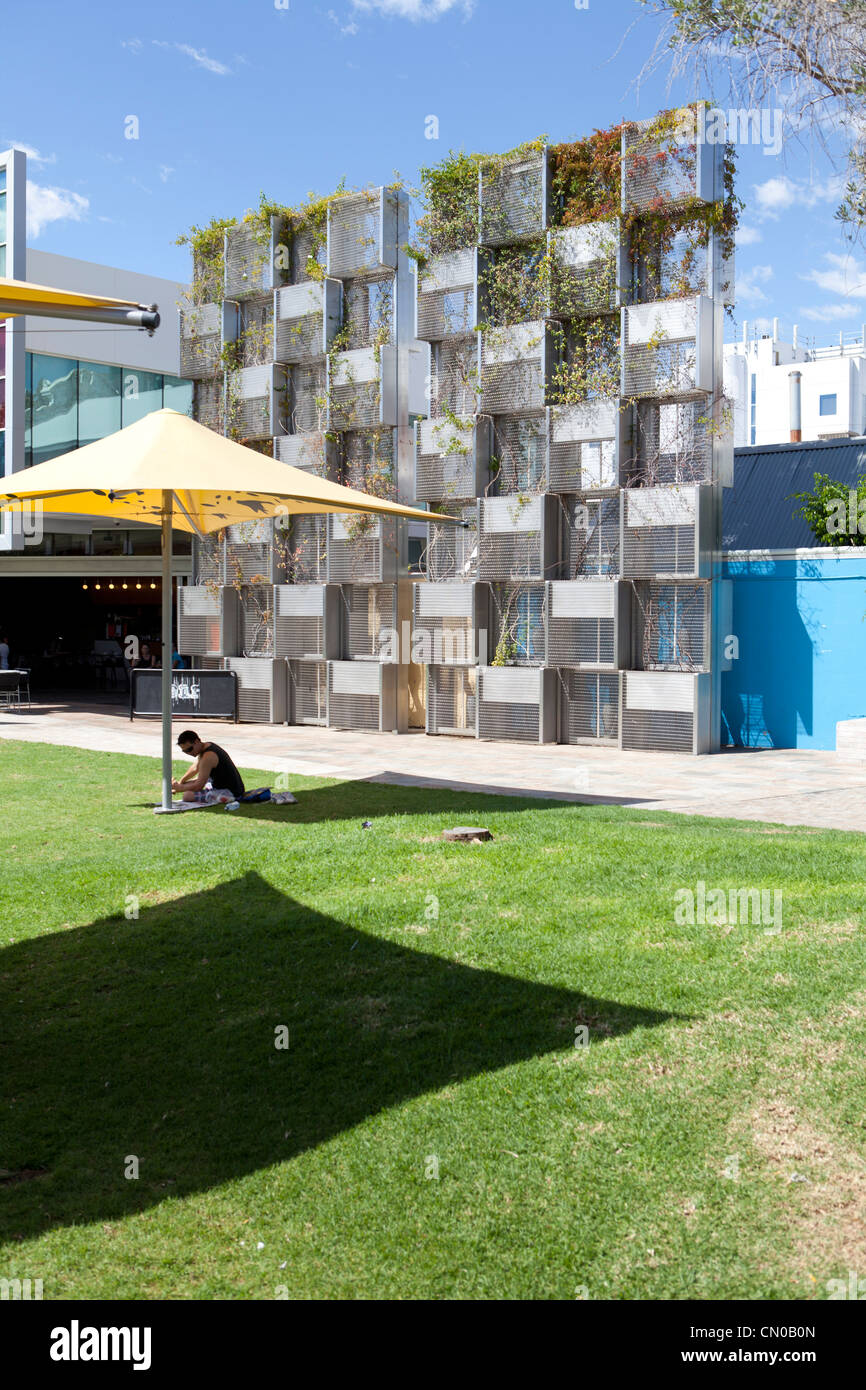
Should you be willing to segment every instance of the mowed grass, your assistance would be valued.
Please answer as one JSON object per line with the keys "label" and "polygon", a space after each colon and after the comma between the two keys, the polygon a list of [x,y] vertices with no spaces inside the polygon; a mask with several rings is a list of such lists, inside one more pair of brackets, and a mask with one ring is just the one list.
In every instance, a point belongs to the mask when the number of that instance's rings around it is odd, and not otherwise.
{"label": "mowed grass", "polygon": [[[827,1298],[827,1281],[866,1268],[866,955],[863,920],[866,843],[863,836],[423,789],[291,779],[298,806],[153,817],[159,770],[151,759],[0,742],[5,803],[0,968],[0,1067],[5,1095],[0,1133],[0,1277],[41,1278],[48,1298]],[[710,887],[782,890],[782,926],[677,924],[674,894],[701,879]],[[495,839],[482,847],[441,842],[441,829],[459,823],[488,825]],[[273,775],[248,771],[248,785],[273,781]]]}

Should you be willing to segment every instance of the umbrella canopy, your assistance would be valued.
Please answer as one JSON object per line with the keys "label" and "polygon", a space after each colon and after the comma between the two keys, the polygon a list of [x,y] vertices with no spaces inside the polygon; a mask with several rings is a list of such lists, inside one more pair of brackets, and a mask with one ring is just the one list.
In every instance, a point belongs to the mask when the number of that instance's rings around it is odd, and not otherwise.
{"label": "umbrella canopy", "polygon": [[[158,524],[162,526],[162,804],[160,811],[172,810],[171,685],[171,536],[173,526],[202,535],[230,525],[287,513],[366,512],[429,521],[432,514],[341,486],[266,457],[219,435],[176,411],[162,409],[111,436],[5,479],[0,491],[0,511],[11,509],[23,502],[42,501],[52,511]],[[449,524],[463,525],[457,518],[442,517]]]}
{"label": "umbrella canopy", "polygon": [[174,494],[173,527],[202,535],[235,524],[288,513],[373,512],[429,522],[429,513],[341,486],[270,458],[222,436],[175,411],[162,408],[120,431],[65,455],[7,477],[0,488],[0,509],[25,501],[42,500],[49,511],[107,517],[120,521],[162,524],[164,492]]}

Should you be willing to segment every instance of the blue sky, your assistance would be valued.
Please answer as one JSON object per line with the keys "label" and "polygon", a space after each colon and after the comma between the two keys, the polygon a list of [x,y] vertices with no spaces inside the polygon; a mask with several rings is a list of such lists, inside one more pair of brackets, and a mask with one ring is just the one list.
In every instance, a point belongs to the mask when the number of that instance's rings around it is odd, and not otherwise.
{"label": "blue sky", "polygon": [[[188,276],[187,253],[172,243],[192,222],[245,211],[263,192],[291,204],[312,191],[328,193],[343,176],[351,186],[387,181],[396,170],[412,182],[419,168],[455,148],[502,150],[541,133],[563,140],[695,96],[690,80],[668,89],[662,74],[638,87],[635,82],[656,38],[656,23],[635,0],[592,0],[582,9],[571,0],[175,0],[152,0],[133,8],[97,0],[76,6],[49,0],[36,9],[11,5],[3,19],[4,78],[0,103],[0,149],[13,142],[39,153],[29,161],[32,246],[182,280]],[[737,261],[737,322],[765,323],[774,316],[825,343],[866,320],[866,251],[850,248],[833,216],[840,179],[823,156],[788,140],[779,156],[749,145],[740,146],[738,190],[747,203]],[[439,142],[424,138],[429,115],[439,117]],[[129,116],[138,118],[138,139],[125,139]]]}

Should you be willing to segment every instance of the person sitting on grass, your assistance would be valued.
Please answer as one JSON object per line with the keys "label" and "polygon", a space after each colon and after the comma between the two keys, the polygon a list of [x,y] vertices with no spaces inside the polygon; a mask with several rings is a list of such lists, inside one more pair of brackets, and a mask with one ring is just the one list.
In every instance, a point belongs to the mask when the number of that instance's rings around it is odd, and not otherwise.
{"label": "person sitting on grass", "polygon": [[179,736],[177,742],[182,752],[195,758],[195,762],[181,779],[172,781],[172,791],[183,792],[183,801],[188,802],[215,803],[221,801],[237,801],[244,795],[245,789],[243,781],[234,763],[224,749],[212,742],[202,742],[197,733],[191,730],[184,730]]}

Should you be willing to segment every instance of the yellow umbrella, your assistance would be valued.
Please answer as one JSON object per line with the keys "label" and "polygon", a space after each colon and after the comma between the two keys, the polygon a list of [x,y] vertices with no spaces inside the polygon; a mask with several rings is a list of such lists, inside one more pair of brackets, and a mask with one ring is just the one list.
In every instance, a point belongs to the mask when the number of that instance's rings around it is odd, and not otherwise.
{"label": "yellow umbrella", "polygon": [[[148,523],[162,526],[162,624],[164,653],[170,650],[172,626],[171,597],[171,535],[173,526],[200,536],[232,524],[289,513],[368,512],[429,522],[432,514],[347,488],[269,458],[217,434],[178,412],[165,409],[150,414],[119,432],[53,460],[7,477],[0,489],[0,511],[13,509],[21,502],[42,501],[53,511]],[[171,809],[171,659],[162,661],[162,811]],[[459,518],[436,518],[454,525],[465,525]]]}
{"label": "yellow umbrella", "polygon": [[160,319],[156,305],[141,305],[131,301],[53,288],[7,278],[0,276],[0,320],[24,314],[111,323],[147,329],[151,334],[159,325]]}

